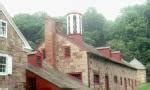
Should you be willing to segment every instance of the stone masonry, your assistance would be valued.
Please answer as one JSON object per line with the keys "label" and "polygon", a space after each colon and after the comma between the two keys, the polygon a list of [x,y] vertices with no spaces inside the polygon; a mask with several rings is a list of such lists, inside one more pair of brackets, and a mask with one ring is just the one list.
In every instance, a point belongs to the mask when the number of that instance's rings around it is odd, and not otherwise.
{"label": "stone masonry", "polygon": [[0,38],[0,53],[4,54],[8,54],[8,55],[12,56],[12,74],[3,76],[0,76],[0,88],[8,88],[10,90],[25,90],[25,81],[26,83],[25,71],[27,59],[27,55],[25,51],[23,51],[23,42],[18,35],[2,11],[0,11],[0,19],[3,20],[7,21],[7,38],[1,37]]}
{"label": "stone masonry", "polygon": [[[81,73],[82,77],[82,78],[81,82],[88,86],[93,90],[136,90],[136,77],[137,69],[128,65],[123,64],[121,61],[119,63],[108,58],[104,58],[104,57],[92,52],[92,50],[95,51],[97,50],[89,46],[91,51],[87,51],[82,43],[78,42],[77,44],[74,40],[72,40],[67,36],[61,32],[55,29],[55,46],[53,50],[55,50],[55,54],[53,54],[55,58],[55,64],[56,64],[55,68],[60,71],[67,74],[72,73]],[[65,46],[70,47],[70,57],[65,58],[64,55],[64,47],[67,47]],[[94,81],[94,73],[98,74],[100,77],[99,79],[100,83],[96,84],[92,81]],[[105,80],[105,76],[108,76],[109,84],[109,89],[106,89]],[[53,47],[52,44],[48,43],[46,43],[47,41],[45,38],[45,42],[41,45],[49,46],[44,49]],[[116,80],[118,81],[114,82],[114,76],[116,76]],[[57,26],[56,24],[52,24],[54,25],[53,28],[56,28]],[[44,35],[53,35],[51,34],[47,34],[52,32],[45,32],[48,33]],[[46,58],[52,57],[50,56],[46,56]],[[52,37],[50,36],[44,36],[47,37]],[[56,22],[51,22],[54,23]],[[48,27],[51,28],[53,27]],[[46,24],[48,24],[47,22]],[[48,29],[47,27],[46,29]]]}

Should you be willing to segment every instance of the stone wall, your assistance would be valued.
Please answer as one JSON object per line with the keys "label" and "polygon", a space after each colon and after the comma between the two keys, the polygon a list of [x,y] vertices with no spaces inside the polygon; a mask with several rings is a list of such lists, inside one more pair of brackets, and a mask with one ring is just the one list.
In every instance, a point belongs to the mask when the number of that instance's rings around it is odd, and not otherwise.
{"label": "stone wall", "polygon": [[[87,71],[88,73],[87,69],[88,65],[87,67],[88,63],[87,65],[87,56],[86,51],[81,50],[79,47],[72,43],[68,40],[67,39],[67,38],[62,36],[62,35],[57,34],[56,39],[56,59],[57,65],[56,65],[59,71],[66,73],[78,73],[78,72],[82,73],[82,82],[87,85],[88,85],[88,78]],[[71,57],[65,58],[64,55],[64,48],[62,48],[66,46],[69,46],[71,50]]]}
{"label": "stone wall", "polygon": [[[125,87],[125,81],[124,79],[128,80],[127,81],[127,90],[136,90],[135,86],[136,74],[136,70],[128,68],[124,66],[117,64],[111,62],[102,58],[96,58],[93,56],[89,56],[88,58],[89,62],[89,66],[90,80],[90,87],[93,88],[98,88],[98,90],[105,90],[105,76],[108,76],[109,78],[109,89],[112,90],[126,90]],[[95,84],[93,81],[94,77],[93,78],[94,74],[94,73],[99,74],[100,78],[98,79],[100,79],[100,83],[99,84]],[[117,76],[117,83],[114,82],[114,76]],[[122,79],[122,86],[121,83],[121,77]],[[130,81],[130,85],[129,83]]]}
{"label": "stone wall", "polygon": [[3,14],[1,10],[0,13],[0,19],[7,21],[7,31],[8,29],[7,33],[7,35],[8,33],[7,38],[0,37],[0,53],[4,54],[8,54],[8,55],[12,56],[12,64],[13,70],[12,68],[12,73],[11,75],[1,76],[0,77],[0,87],[3,88],[8,88],[10,90],[25,90],[25,80],[26,82],[25,73],[25,69],[27,60],[27,56],[25,52],[24,52],[22,47],[23,43],[19,36],[17,34],[13,27],[11,26],[9,22],[6,18],[4,14]]}
{"label": "stone wall", "polygon": [[[89,86],[95,90],[95,89],[100,90],[104,90],[105,88],[105,76],[108,75],[109,79],[109,86],[110,90],[125,90],[125,86],[124,81],[125,83],[124,79],[126,79],[127,85],[127,90],[136,90],[135,81],[136,83],[136,73],[137,73],[135,69],[133,69],[117,64],[114,63],[107,60],[107,61],[100,57],[96,58],[92,57],[89,55],[88,55],[86,51],[82,50],[75,44],[70,41],[65,37],[61,35],[57,34],[56,35],[56,66],[58,70],[64,73],[72,73],[81,72],[82,74],[82,81],[85,85]],[[69,58],[64,58],[64,52],[63,47],[65,46],[69,46],[71,49],[71,57]],[[94,78],[93,75],[94,73],[98,73],[100,77],[100,83],[98,84],[94,84],[93,79]],[[114,81],[114,76],[118,76],[117,77],[118,80],[116,84]],[[122,85],[120,84],[121,82],[120,78],[122,78]],[[88,65],[89,62],[89,67]],[[130,85],[129,83],[130,81]]]}
{"label": "stone wall", "polygon": [[144,69],[139,69],[137,72],[137,79],[139,84],[145,83],[146,81],[146,70]]}
{"label": "stone wall", "polygon": [[[58,70],[64,73],[68,74],[72,73],[71,74],[81,73],[82,77],[82,82],[86,85],[95,90],[106,90],[105,87],[105,76],[108,76],[109,78],[109,90],[136,90],[136,85],[135,87],[136,81],[136,73],[137,73],[136,69],[130,68],[126,66],[119,64],[117,64],[111,61],[105,59],[99,56],[96,57],[92,54],[88,54],[87,51],[84,50],[72,40],[68,39],[67,36],[57,31],[56,32],[57,25],[54,24],[55,22],[51,22],[54,23],[50,27],[46,27],[47,33],[46,31],[45,37],[50,38],[51,37],[54,39],[47,39],[45,38],[46,42],[45,40],[46,51],[45,49],[46,52],[50,46],[50,48],[54,47],[52,48],[54,49],[49,49],[49,54],[51,51],[54,52],[48,55],[47,54],[45,61],[48,62],[52,60],[52,62],[56,64],[56,65],[53,66]],[[100,83],[96,84],[93,82],[94,77],[93,76],[94,73],[98,74],[100,77]],[[65,52],[64,47],[70,47],[70,53],[71,53],[70,57],[65,57],[64,50]],[[115,84],[114,80],[114,76],[118,77],[117,78],[117,82]],[[126,80],[127,89],[125,89],[125,82]],[[51,58],[51,59],[47,60],[47,58]],[[81,42],[78,42],[78,44],[80,43],[81,45]],[[53,54],[55,56],[52,56]],[[46,23],[49,24],[51,23]],[[51,35],[54,34],[56,35]],[[50,41],[49,43],[48,40]],[[53,41],[53,45],[52,43]],[[50,57],[54,57],[52,58]],[[51,28],[53,29],[50,29]],[[55,51],[52,51],[53,50]],[[53,61],[54,60],[56,61]],[[122,80],[121,79],[122,77]],[[122,82],[122,85],[121,83]]]}

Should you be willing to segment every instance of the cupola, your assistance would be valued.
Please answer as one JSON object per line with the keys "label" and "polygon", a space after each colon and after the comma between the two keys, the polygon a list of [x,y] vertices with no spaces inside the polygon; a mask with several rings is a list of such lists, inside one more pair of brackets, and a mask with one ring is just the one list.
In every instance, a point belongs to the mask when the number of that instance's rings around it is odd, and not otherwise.
{"label": "cupola", "polygon": [[82,40],[82,31],[83,33],[82,28],[82,17],[81,13],[75,12],[70,12],[72,13],[68,13],[67,16],[67,35],[72,39]]}

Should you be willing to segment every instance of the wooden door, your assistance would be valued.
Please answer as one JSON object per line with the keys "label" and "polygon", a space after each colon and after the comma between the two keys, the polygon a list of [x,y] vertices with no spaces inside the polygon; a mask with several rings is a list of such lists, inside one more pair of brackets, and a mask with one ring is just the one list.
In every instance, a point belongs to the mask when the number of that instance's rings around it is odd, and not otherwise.
{"label": "wooden door", "polygon": [[127,80],[128,79],[124,78],[124,82],[125,90],[127,90]]}
{"label": "wooden door", "polygon": [[107,76],[105,76],[105,90],[109,90],[109,77]]}
{"label": "wooden door", "polygon": [[36,90],[36,79],[34,78],[27,78],[27,90]]}

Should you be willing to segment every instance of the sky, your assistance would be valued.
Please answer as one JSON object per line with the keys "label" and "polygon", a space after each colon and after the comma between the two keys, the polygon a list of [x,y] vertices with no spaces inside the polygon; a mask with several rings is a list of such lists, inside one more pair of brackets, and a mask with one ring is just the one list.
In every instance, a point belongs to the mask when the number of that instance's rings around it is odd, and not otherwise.
{"label": "sky", "polygon": [[31,14],[36,12],[41,11],[48,13],[51,16],[61,16],[65,15],[70,12],[73,11],[77,11],[81,13],[84,13],[87,9],[89,7],[95,7],[99,13],[103,14],[106,18],[106,19],[110,20],[114,20],[119,14],[120,16],[120,10],[124,7],[133,5],[138,4],[142,4],[146,2],[146,0],[0,0],[0,1],[5,7],[10,14],[12,16],[13,16],[20,13],[29,13]]}

